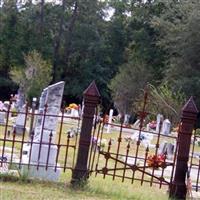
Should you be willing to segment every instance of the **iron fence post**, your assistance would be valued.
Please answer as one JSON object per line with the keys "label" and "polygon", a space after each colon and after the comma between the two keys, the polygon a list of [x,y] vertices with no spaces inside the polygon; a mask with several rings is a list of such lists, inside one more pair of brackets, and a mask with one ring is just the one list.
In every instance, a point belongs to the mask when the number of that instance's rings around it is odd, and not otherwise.
{"label": "iron fence post", "polygon": [[74,187],[75,186],[79,185],[88,179],[89,172],[88,169],[88,158],[90,145],[91,139],[93,122],[95,111],[96,108],[99,102],[100,96],[99,92],[94,81],[89,85],[89,87],[84,91],[83,95],[84,99],[84,106],[82,119],[82,123],[80,135],[79,145],[77,159],[75,167],[73,170],[71,183]]}
{"label": "iron fence post", "polygon": [[188,164],[190,148],[192,132],[194,128],[196,122],[198,110],[196,106],[192,97],[191,97],[182,109],[181,119],[180,123],[180,127],[178,132],[177,153],[176,163],[175,172],[172,183],[170,186],[170,191],[169,193],[170,197],[177,199],[186,199],[187,189],[185,181],[187,172],[188,170]]}

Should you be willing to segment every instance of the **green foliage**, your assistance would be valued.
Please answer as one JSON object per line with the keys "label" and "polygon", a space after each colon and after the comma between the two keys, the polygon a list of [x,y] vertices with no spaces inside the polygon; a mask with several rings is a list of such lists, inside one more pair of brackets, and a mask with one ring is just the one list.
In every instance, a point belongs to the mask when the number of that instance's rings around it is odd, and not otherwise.
{"label": "green foliage", "polygon": [[[200,17],[199,12],[200,6],[200,2],[196,0],[186,0],[184,1],[169,1],[165,3],[165,9],[161,17],[155,18],[153,22],[153,26],[159,30],[160,35],[160,39],[158,43],[161,47],[165,49],[166,53],[166,68],[165,72],[166,76],[165,78],[173,89],[174,90],[180,90],[185,93],[186,97],[188,98],[193,94],[196,98],[200,98],[200,83],[199,79],[200,73],[200,47],[199,42],[200,38],[199,34],[200,28]],[[196,104],[200,105],[199,100]]]}
{"label": "green foliage", "polygon": [[[110,88],[112,91],[112,96],[116,106],[120,112],[120,113],[124,114],[127,113],[131,113],[134,111],[131,109],[133,106],[134,102],[137,98],[140,93],[140,92],[151,78],[150,74],[147,70],[145,64],[138,60],[135,60],[135,63],[129,64],[131,63],[128,63],[124,65],[120,68],[119,72],[111,82],[110,84]],[[142,74],[142,79],[141,77]]]}
{"label": "green foliage", "polygon": [[166,83],[160,84],[157,88],[152,85],[149,85],[149,90],[150,94],[149,99],[150,99],[149,108],[148,108],[150,112],[155,113],[153,114],[161,113],[165,116],[163,117],[166,118],[170,119],[171,122],[176,124],[178,122],[181,111],[186,99],[184,93],[180,91],[173,91],[173,89]]}
{"label": "green foliage", "polygon": [[129,43],[124,55],[125,59],[124,63],[120,68],[119,73],[115,76],[111,82],[110,87],[112,93],[113,99],[117,107],[121,113],[132,113],[136,108],[133,109],[133,106],[141,91],[145,86],[147,82],[156,83],[161,81],[162,77],[162,70],[164,66],[163,59],[163,53],[161,49],[157,47],[155,43],[157,39],[157,31],[151,25],[151,20],[153,16],[161,14],[157,4],[149,3],[151,4],[145,4],[142,6],[139,4],[135,4],[131,9],[132,14],[127,21],[127,30],[129,34]]}
{"label": "green foliage", "polygon": [[[145,2],[140,0],[108,0],[104,1],[94,0],[87,0],[83,1],[75,0],[63,1],[59,4],[48,3],[34,4],[30,0],[24,5],[12,0],[5,0],[3,6],[0,7],[0,75],[0,81],[1,97],[8,98],[10,92],[16,92],[16,85],[10,80],[9,72],[14,71],[13,75],[15,82],[21,85],[28,93],[28,98],[37,95],[41,90],[40,85],[46,85],[45,80],[41,77],[36,81],[31,82],[33,88],[21,83],[20,77],[25,76],[23,71],[25,64],[24,56],[36,49],[43,59],[48,61],[52,66],[52,83],[62,80],[66,82],[64,96],[73,101],[80,101],[84,89],[88,86],[91,81],[95,79],[102,96],[103,105],[107,105],[112,102],[109,84],[111,79],[118,79],[123,82],[122,76],[129,80],[129,75],[121,75],[120,79],[118,74],[122,73],[127,74],[127,72],[122,72],[129,64],[129,70],[138,71],[135,73],[145,81],[138,80],[144,82],[148,81],[157,87],[167,81],[172,91],[177,91],[181,90],[187,97],[194,95],[200,99],[200,82],[199,78],[200,74],[199,58],[200,46],[199,48],[200,17],[199,12],[200,4],[198,0],[153,0],[149,0]],[[129,103],[122,103],[128,107],[139,92],[137,91],[127,91],[130,100],[123,99]],[[109,20],[105,15],[110,11],[112,7],[113,13]],[[141,65],[140,74],[138,67],[134,67]],[[51,79],[47,76],[47,83]],[[126,85],[126,88],[132,88]],[[115,78],[116,73],[118,78]]]}
{"label": "green foliage", "polygon": [[43,60],[40,54],[36,51],[31,51],[28,55],[24,56],[25,64],[26,65],[25,69],[18,68],[14,68],[10,71],[10,75],[13,81],[18,84],[20,88],[28,98],[29,100],[33,98],[34,97],[38,97],[40,94],[43,88],[47,86],[50,82],[52,78],[51,73],[52,75],[52,69],[50,64]]}

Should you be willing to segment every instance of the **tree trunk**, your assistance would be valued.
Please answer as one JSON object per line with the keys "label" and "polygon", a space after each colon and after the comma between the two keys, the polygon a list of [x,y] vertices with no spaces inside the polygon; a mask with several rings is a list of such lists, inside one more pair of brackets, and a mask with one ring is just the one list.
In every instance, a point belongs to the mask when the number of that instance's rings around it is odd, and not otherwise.
{"label": "tree trunk", "polygon": [[45,0],[41,0],[40,13],[40,37],[42,38],[43,37],[43,33],[44,21],[44,8]]}
{"label": "tree trunk", "polygon": [[71,38],[73,33],[74,27],[77,17],[78,5],[78,1],[76,0],[74,4],[74,8],[73,13],[68,26],[68,30],[66,32],[65,36],[65,40],[64,53],[65,51],[64,57],[65,69],[62,75],[62,79],[63,78],[66,76],[68,68],[68,64],[69,58],[71,51],[71,40],[72,42]]}
{"label": "tree trunk", "polygon": [[56,71],[59,59],[59,52],[61,37],[63,33],[64,16],[65,14],[66,0],[63,0],[62,3],[62,11],[59,25],[59,29],[58,33],[55,37],[54,47],[53,60],[53,76],[52,81],[54,82],[56,78]]}

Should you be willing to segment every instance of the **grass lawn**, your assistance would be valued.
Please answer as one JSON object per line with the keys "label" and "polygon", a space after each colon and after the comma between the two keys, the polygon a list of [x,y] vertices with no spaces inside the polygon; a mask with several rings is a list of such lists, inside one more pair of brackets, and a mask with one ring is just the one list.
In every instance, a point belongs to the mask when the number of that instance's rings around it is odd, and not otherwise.
{"label": "grass lawn", "polygon": [[139,186],[141,185],[137,182],[131,184],[127,182],[122,183],[117,180],[113,181],[109,178],[104,179],[100,176],[95,177],[91,177],[89,182],[87,186],[83,189],[74,189],[70,187],[70,178],[69,173],[66,177],[66,182],[53,183],[47,182],[35,181],[37,180],[31,181],[13,178],[12,177],[7,181],[1,179],[0,184],[0,199],[3,200],[65,200],[91,200],[124,200],[128,199],[135,200],[133,199],[142,200],[154,200],[155,198],[158,200],[163,200],[168,199],[168,195],[166,193],[166,189],[159,189],[156,185],[155,187],[151,187],[148,185]]}

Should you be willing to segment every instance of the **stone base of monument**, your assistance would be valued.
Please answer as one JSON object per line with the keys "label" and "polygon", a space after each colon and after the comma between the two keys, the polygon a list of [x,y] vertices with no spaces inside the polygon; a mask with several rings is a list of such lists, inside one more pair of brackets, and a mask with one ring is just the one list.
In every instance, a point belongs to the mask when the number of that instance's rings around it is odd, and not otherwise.
{"label": "stone base of monument", "polygon": [[29,156],[25,155],[23,155],[22,158],[22,163],[26,165],[22,165],[20,172],[20,174],[24,175],[25,177],[38,179],[48,181],[54,181],[54,182],[58,181],[59,178],[61,173],[60,165],[58,163],[55,172],[55,166],[53,166],[51,165],[46,168],[45,164],[43,163],[39,163],[40,166],[37,167],[38,162],[30,162],[29,167],[28,166],[29,160]]}
{"label": "stone base of monument", "polygon": [[38,167],[38,169],[37,170],[37,166],[33,166],[38,164],[36,163],[30,163],[29,168],[29,170],[27,165],[23,166],[22,167],[20,173],[27,177],[32,178],[48,181],[54,181],[54,182],[58,181],[59,178],[61,173],[61,169],[59,167],[59,163],[58,165],[55,172],[55,166],[46,168],[42,166]]}
{"label": "stone base of monument", "polygon": [[37,162],[41,163],[45,165],[47,162],[48,164],[49,165],[55,165],[56,163],[57,150],[57,146],[56,146],[52,144],[51,145],[47,144],[33,144],[32,147],[31,160],[30,158],[31,162]]}

